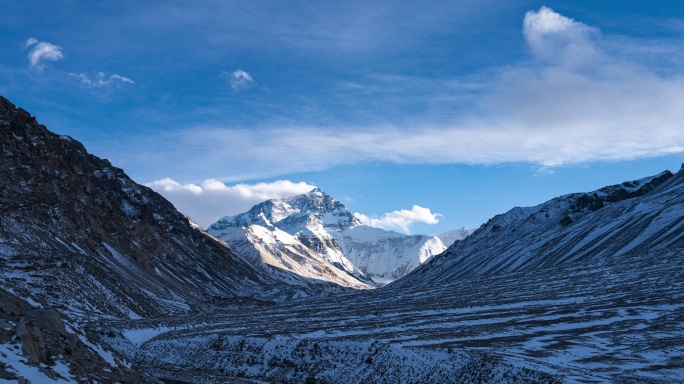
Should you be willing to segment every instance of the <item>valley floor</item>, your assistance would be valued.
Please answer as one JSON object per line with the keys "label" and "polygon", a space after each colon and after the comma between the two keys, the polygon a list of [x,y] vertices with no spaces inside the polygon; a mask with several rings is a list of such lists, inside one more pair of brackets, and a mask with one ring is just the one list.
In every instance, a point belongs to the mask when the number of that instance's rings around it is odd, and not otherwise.
{"label": "valley floor", "polygon": [[109,342],[133,360],[163,377],[208,382],[221,382],[230,377],[264,381],[357,382],[478,382],[524,382],[530,380],[545,382],[684,382],[684,250],[668,250],[579,263],[531,272],[457,281],[441,286],[427,286],[409,290],[388,288],[345,295],[272,304],[244,306],[209,314],[192,314],[172,318],[103,324],[99,327],[117,329]]}

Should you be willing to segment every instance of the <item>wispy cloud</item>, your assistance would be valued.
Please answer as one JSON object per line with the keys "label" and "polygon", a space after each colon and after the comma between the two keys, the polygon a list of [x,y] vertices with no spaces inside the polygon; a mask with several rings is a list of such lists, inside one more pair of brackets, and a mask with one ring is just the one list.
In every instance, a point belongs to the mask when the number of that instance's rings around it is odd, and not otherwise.
{"label": "wispy cloud", "polygon": [[[202,127],[167,133],[163,140],[156,136],[143,143],[157,154],[168,153],[184,161],[180,163],[170,158],[161,158],[160,164],[150,164],[161,170],[168,163],[168,175],[195,174],[207,164],[222,164],[223,175],[202,174],[202,178],[216,177],[228,181],[279,176],[301,172],[322,170],[339,165],[372,161],[435,164],[497,164],[519,162],[535,163],[547,173],[557,166],[587,162],[626,160],[684,152],[684,130],[680,127],[684,118],[684,71],[662,73],[625,52],[629,44],[638,50],[642,41],[619,37],[623,50],[614,50],[615,36],[603,37],[599,29],[561,15],[546,7],[526,13],[522,24],[522,35],[529,48],[530,55],[526,61],[500,68],[495,75],[481,81],[482,92],[467,101],[473,106],[467,115],[444,118],[427,113],[416,116],[399,112],[394,121],[386,123],[356,124],[327,122],[324,126],[292,120],[265,124],[249,129]],[[676,56],[662,45],[658,54]],[[466,80],[467,87],[477,87]]]}
{"label": "wispy cloud", "polygon": [[412,225],[416,223],[437,224],[441,215],[438,213],[432,213],[430,209],[418,206],[414,204],[411,210],[397,210],[385,214],[381,217],[370,217],[360,213],[353,214],[365,225],[391,230],[397,230],[408,234]]}
{"label": "wispy cloud", "polygon": [[240,69],[238,69],[232,72],[221,71],[219,76],[229,81],[229,83],[234,90],[241,90],[249,88],[253,85],[254,81],[251,75],[247,72]]}
{"label": "wispy cloud", "polygon": [[165,178],[146,185],[161,194],[174,204],[179,211],[190,217],[205,228],[224,216],[238,214],[246,211],[254,205],[268,199],[288,197],[308,192],[316,186],[303,182],[292,182],[288,180],[279,180],[271,183],[241,184],[229,186],[217,180],[212,179],[204,181],[201,185],[191,184],[181,184],[169,178]]}
{"label": "wispy cloud", "polygon": [[69,73],[69,76],[79,80],[81,85],[87,88],[94,88],[98,89],[114,87],[118,87],[125,84],[134,85],[134,81],[129,78],[116,74],[109,75],[109,77],[102,72],[97,72],[93,77],[85,73]]}
{"label": "wispy cloud", "polygon": [[45,62],[50,61],[57,61],[61,60],[65,57],[64,50],[60,47],[47,42],[39,42],[36,38],[30,37],[25,41],[24,46],[25,49],[30,48],[29,52],[27,56],[30,68],[41,71],[45,68]]}
{"label": "wispy cloud", "polygon": [[24,50],[25,49],[39,42],[36,38],[32,37],[29,37],[25,42],[23,48],[24,46]]}

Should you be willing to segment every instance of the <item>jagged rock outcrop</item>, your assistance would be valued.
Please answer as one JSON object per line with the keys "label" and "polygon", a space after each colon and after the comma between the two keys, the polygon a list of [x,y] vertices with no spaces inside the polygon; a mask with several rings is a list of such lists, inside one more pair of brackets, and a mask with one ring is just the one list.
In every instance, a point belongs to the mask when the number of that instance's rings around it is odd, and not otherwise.
{"label": "jagged rock outcrop", "polygon": [[15,331],[16,336],[21,342],[23,355],[31,362],[47,364],[52,354],[48,352],[49,345],[46,339],[45,333],[49,334],[51,338],[60,337],[65,339],[69,336],[59,314],[55,309],[49,308],[46,309],[40,308],[26,310],[16,326]]}
{"label": "jagged rock outcrop", "polygon": [[0,379],[13,380],[35,383],[68,381],[91,382],[156,383],[157,380],[133,369],[130,363],[112,349],[95,334],[79,329],[76,325],[68,331],[59,311],[53,308],[35,307],[13,293],[0,289]]}

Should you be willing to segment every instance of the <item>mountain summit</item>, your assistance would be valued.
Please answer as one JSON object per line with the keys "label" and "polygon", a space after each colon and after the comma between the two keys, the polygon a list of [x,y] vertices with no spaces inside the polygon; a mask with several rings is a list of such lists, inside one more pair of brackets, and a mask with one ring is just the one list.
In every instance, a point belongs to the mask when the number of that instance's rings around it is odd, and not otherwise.
{"label": "mountain summit", "polygon": [[[243,254],[253,255],[250,259],[257,266],[265,264],[294,271],[313,278],[330,279],[329,271],[335,271],[336,277],[333,281],[346,286],[359,287],[387,283],[403,276],[446,248],[438,236],[418,235],[406,235],[364,225],[343,205],[318,187],[307,193],[283,199],[269,200],[256,205],[247,212],[233,216],[226,216],[210,226],[208,232],[226,242]],[[467,232],[455,233],[449,239],[463,238]],[[326,271],[326,276],[321,275],[319,271]]]}
{"label": "mountain summit", "polygon": [[282,221],[287,219],[291,222],[308,221],[311,217],[317,220],[325,227],[333,227],[341,230],[361,223],[341,202],[336,200],[319,188],[316,188],[307,193],[287,198],[268,200],[254,206],[247,212],[234,216],[226,216],[210,226],[209,230],[214,231],[232,227],[237,227],[259,223],[271,227],[277,223],[281,226],[287,224]]}
{"label": "mountain summit", "polygon": [[269,269],[273,267],[285,269],[306,277],[331,282],[343,286],[359,289],[372,288],[372,282],[352,263],[342,253],[336,240],[331,233],[359,224],[357,219],[346,208],[341,202],[337,201],[317,187],[308,193],[286,198],[268,200],[254,206],[247,212],[233,216],[226,216],[210,226],[207,231],[230,245],[237,251],[246,256],[257,267]]}

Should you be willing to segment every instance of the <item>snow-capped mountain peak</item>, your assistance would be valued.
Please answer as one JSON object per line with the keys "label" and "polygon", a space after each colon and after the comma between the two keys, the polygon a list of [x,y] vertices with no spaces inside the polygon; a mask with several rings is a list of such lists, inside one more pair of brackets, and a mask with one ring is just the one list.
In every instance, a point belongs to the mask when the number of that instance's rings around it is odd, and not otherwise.
{"label": "snow-capped mountain peak", "polygon": [[233,216],[226,216],[210,226],[209,231],[220,231],[230,227],[241,227],[247,225],[269,223],[265,226],[278,225],[291,226],[295,223],[310,222],[313,217],[325,227],[336,227],[340,229],[360,224],[357,218],[340,202],[336,200],[319,188],[316,188],[307,193],[285,198],[268,200],[254,206],[247,212]]}
{"label": "snow-capped mountain peak", "polygon": [[[380,285],[403,276],[435,255],[447,249],[441,237],[450,242],[464,238],[469,232],[464,229],[438,235],[408,235],[363,225],[343,204],[329,195],[318,187],[307,193],[286,198],[269,200],[256,205],[247,212],[233,216],[226,216],[210,226],[208,232],[232,245],[244,245],[244,236],[249,233],[238,229],[260,226],[261,236],[248,236],[249,240],[261,253],[261,262],[281,267],[288,264],[279,260],[284,256],[270,254],[271,248],[258,244],[267,238],[263,231],[267,230],[274,231],[273,236],[283,238],[282,234],[278,235],[275,230],[289,234],[300,244],[291,249],[306,250],[307,255],[316,254],[333,268],[337,268],[352,276],[355,284],[358,284],[357,278],[370,283],[369,277]],[[315,278],[326,278],[322,276],[311,275]]]}

